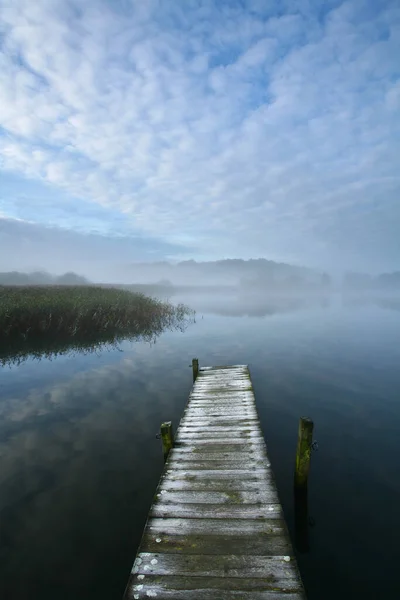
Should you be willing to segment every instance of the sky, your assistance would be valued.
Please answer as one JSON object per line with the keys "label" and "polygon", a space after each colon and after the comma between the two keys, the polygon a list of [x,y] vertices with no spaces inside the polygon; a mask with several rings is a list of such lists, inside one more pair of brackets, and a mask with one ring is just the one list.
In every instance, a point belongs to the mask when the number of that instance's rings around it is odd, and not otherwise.
{"label": "sky", "polygon": [[112,271],[114,265],[140,261],[217,260],[227,258],[263,258],[318,268],[379,271],[400,269],[400,3],[396,0],[175,0],[0,0],[0,270],[44,268],[57,272],[73,269],[84,274]]}

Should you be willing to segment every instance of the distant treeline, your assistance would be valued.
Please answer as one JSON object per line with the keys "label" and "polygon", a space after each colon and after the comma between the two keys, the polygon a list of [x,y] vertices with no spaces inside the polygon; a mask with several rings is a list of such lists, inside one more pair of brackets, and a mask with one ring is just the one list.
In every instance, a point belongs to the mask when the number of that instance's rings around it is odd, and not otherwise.
{"label": "distant treeline", "polygon": [[176,294],[200,291],[211,293],[239,290],[244,293],[261,292],[316,292],[333,290],[358,291],[376,290],[389,291],[400,291],[400,271],[375,276],[354,272],[347,272],[342,280],[333,280],[328,273],[262,259],[243,260],[239,259],[230,259],[210,262],[183,261],[175,265],[168,263],[139,263],[128,265],[124,278],[126,282],[116,281],[108,283],[91,282],[86,278],[73,272],[68,272],[60,276],[55,276],[43,271],[38,271],[31,273],[12,272],[0,273],[0,285],[95,285],[103,287],[114,287],[147,294],[172,296]]}
{"label": "distant treeline", "polygon": [[21,286],[30,285],[70,285],[74,286],[79,285],[86,285],[90,284],[88,279],[73,272],[68,272],[60,276],[54,276],[48,273],[40,271],[29,273],[23,273],[15,271],[10,272],[4,272],[0,273],[0,285],[17,285]]}
{"label": "distant treeline", "polygon": [[291,265],[284,263],[279,263],[261,258],[248,260],[238,259],[231,259],[197,262],[193,260],[184,261],[174,264],[166,262],[144,263],[135,263],[127,266],[126,274],[133,283],[164,283],[175,286],[246,286],[249,282],[253,284],[264,283],[277,283],[287,280],[306,281],[317,283],[322,275],[311,269]]}

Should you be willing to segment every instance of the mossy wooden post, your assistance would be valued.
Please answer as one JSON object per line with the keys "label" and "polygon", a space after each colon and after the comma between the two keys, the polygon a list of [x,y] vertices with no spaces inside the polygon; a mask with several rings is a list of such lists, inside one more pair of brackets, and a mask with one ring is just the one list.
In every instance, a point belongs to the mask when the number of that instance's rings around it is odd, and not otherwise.
{"label": "mossy wooden post", "polygon": [[174,442],[174,437],[173,433],[172,422],[171,421],[167,422],[163,422],[161,425],[161,435],[163,451],[164,458],[164,462],[166,461],[170,450],[173,448]]}
{"label": "mossy wooden post", "polygon": [[307,487],[310,462],[313,431],[313,421],[306,417],[300,417],[299,427],[297,449],[296,458],[294,484],[296,488],[302,488]]}
{"label": "mossy wooden post", "polygon": [[193,358],[195,359],[192,359],[193,377],[193,381],[194,383],[196,379],[198,374],[199,368],[199,362],[197,358]]}

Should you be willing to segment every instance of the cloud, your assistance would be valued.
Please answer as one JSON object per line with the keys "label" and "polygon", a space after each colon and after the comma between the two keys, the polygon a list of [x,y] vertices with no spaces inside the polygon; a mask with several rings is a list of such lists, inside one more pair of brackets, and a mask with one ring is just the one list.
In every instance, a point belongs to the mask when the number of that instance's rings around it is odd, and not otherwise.
{"label": "cloud", "polygon": [[[344,264],[351,254],[356,262],[393,263],[394,238],[390,223],[400,218],[400,209],[395,202],[399,192],[400,120],[396,117],[399,106],[400,9],[394,0],[373,4],[360,0],[309,4],[287,0],[283,3],[193,1],[187,4],[131,1],[87,3],[16,0],[0,0],[2,42],[0,59],[0,168],[43,183],[62,193],[42,215],[44,224],[70,196],[124,217],[123,229],[175,244],[184,239],[197,248],[207,248],[208,256],[261,256],[302,262]],[[377,213],[382,229],[373,252],[370,244],[374,220]],[[341,229],[351,215],[359,217],[362,227],[348,232]],[[373,212],[358,210],[380,195]]]}

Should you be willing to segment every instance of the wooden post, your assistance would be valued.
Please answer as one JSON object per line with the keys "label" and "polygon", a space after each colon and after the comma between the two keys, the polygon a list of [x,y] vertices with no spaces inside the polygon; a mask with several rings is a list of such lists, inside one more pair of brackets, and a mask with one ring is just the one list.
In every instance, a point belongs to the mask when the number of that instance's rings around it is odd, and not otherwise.
{"label": "wooden post", "polygon": [[198,374],[199,368],[198,360],[199,359],[196,358],[192,359],[193,377],[193,381],[194,383],[196,379]]}
{"label": "wooden post", "polygon": [[164,462],[166,462],[169,452],[173,448],[174,444],[174,437],[173,433],[172,422],[171,421],[167,422],[163,422],[161,425],[161,435],[163,452],[164,458]]}
{"label": "wooden post", "polygon": [[300,417],[299,427],[297,449],[296,458],[294,484],[296,488],[307,487],[311,453],[312,449],[313,423],[311,419],[304,417]]}

